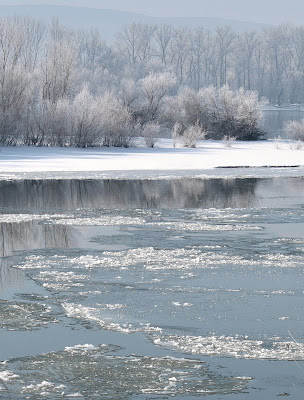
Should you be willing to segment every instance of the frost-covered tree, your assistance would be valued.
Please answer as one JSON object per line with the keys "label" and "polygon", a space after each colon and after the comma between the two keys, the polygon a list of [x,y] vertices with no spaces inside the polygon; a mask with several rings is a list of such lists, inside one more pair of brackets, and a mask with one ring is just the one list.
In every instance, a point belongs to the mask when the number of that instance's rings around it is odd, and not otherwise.
{"label": "frost-covered tree", "polygon": [[122,31],[117,34],[116,46],[121,55],[126,58],[126,59],[129,64],[134,66],[138,62],[144,62],[150,58],[152,53],[152,46],[154,33],[156,29],[156,26],[146,24],[134,23],[125,27]]}
{"label": "frost-covered tree", "polygon": [[78,33],[76,39],[78,43],[78,55],[77,60],[80,66],[81,67],[89,70],[94,71],[100,67],[103,62],[103,58],[105,57],[108,50],[107,45],[102,39],[99,31],[95,29],[87,32],[83,30]]}
{"label": "frost-covered tree", "polygon": [[142,102],[137,116],[142,123],[151,122],[157,120],[161,108],[165,97],[175,86],[176,82],[174,75],[168,72],[163,73],[158,74],[152,73],[147,76],[139,81],[139,88],[141,96]]}
{"label": "frost-covered tree", "polygon": [[199,140],[201,140],[205,139],[206,135],[206,133],[202,127],[201,127],[198,122],[197,124],[188,126],[180,137],[181,144],[185,147],[194,148],[196,147]]}
{"label": "frost-covered tree", "polygon": [[272,89],[268,96],[277,104],[281,106],[285,89],[284,79],[289,66],[291,56],[289,43],[291,36],[288,32],[290,27],[282,25],[278,27],[267,29],[265,32],[265,46],[267,51],[269,70],[269,76],[271,88]]}
{"label": "frost-covered tree", "polygon": [[159,26],[158,26],[155,32],[155,42],[156,42],[155,46],[156,52],[162,63],[166,66],[167,66],[167,64],[170,52],[170,46],[175,35],[175,33],[174,28],[170,25],[161,25]]}
{"label": "frost-covered tree", "polygon": [[175,113],[172,118],[180,124],[184,130],[191,126],[198,126],[207,132],[207,138],[221,139],[225,136],[232,136],[242,140],[254,140],[259,138],[261,134],[260,125],[262,118],[261,108],[263,103],[260,103],[257,92],[247,91],[241,89],[234,91],[227,86],[217,89],[212,85],[197,92],[188,88],[181,89],[175,101]]}
{"label": "frost-covered tree", "polygon": [[15,23],[22,27],[23,43],[23,52],[22,56],[24,68],[28,71],[33,71],[37,68],[42,51],[45,40],[48,32],[46,24],[41,21],[30,18],[15,18]]}
{"label": "frost-covered tree", "polygon": [[253,31],[248,31],[241,34],[239,34],[237,39],[235,42],[235,69],[238,87],[243,87],[248,90],[251,90],[255,83],[256,78],[255,69],[256,68],[255,61],[255,56],[257,55],[259,40],[257,32]]}
{"label": "frost-covered tree", "polygon": [[288,137],[294,140],[304,142],[304,119],[300,120],[302,121],[294,121],[292,120],[285,123],[284,130]]}
{"label": "frost-covered tree", "polygon": [[26,27],[22,20],[6,18],[8,19],[0,19],[0,117],[0,142],[4,144],[14,145],[19,143],[24,135],[26,127],[26,119],[28,104],[32,96],[32,78],[29,70],[26,69],[24,64],[25,50],[25,40]]}
{"label": "frost-covered tree", "polygon": [[210,136],[217,138],[222,138],[225,136],[232,136],[239,140],[254,140],[259,139],[262,133],[260,128],[260,124],[262,119],[261,103],[259,101],[258,95],[256,92],[246,91],[242,88],[236,91],[230,90],[227,85],[218,90],[215,97],[211,99],[213,108],[211,118],[210,130],[209,132]]}
{"label": "frost-covered tree", "polygon": [[191,45],[191,39],[190,30],[186,28],[176,28],[175,31],[174,36],[172,40],[171,46],[171,51],[172,67],[180,85],[186,84],[187,68],[189,64],[189,57]]}
{"label": "frost-covered tree", "polygon": [[229,65],[228,63],[229,57],[233,50],[233,47],[236,35],[235,34],[230,26],[221,26],[216,29],[216,34],[217,54],[218,76],[219,80],[218,82],[219,86],[225,86],[228,82],[228,73]]}
{"label": "frost-covered tree", "polygon": [[176,122],[173,127],[172,132],[172,137],[173,147],[175,148],[177,145],[179,139],[180,139],[184,129],[182,124],[178,122]]}
{"label": "frost-covered tree", "polygon": [[38,103],[32,111],[30,118],[30,122],[25,143],[29,145],[35,145],[68,146],[72,144],[71,139],[72,132],[71,105],[69,100],[65,99],[58,99],[55,103],[48,100],[44,100]]}
{"label": "frost-covered tree", "polygon": [[131,109],[131,108],[133,104],[139,96],[138,89],[137,85],[134,79],[123,79],[121,83],[119,93],[119,97],[121,98],[123,105],[129,109]]}
{"label": "frost-covered tree", "polygon": [[105,94],[97,99],[97,106],[99,113],[99,120],[102,138],[102,144],[106,146],[129,147],[131,143],[134,134],[132,130],[132,116],[128,108],[111,92],[106,92]]}
{"label": "frost-covered tree", "polygon": [[72,135],[73,133],[72,143],[77,147],[90,147],[98,143],[100,139],[102,131],[101,128],[101,111],[99,107],[98,103],[90,93],[86,85],[79,94],[77,94],[72,104]]}
{"label": "frost-covered tree", "polygon": [[207,137],[219,139],[228,136],[248,140],[260,138],[261,100],[264,95],[276,104],[304,102],[304,28],[285,25],[236,34],[230,27],[221,27],[213,31],[207,31],[201,27],[193,29],[162,25],[131,24],[118,33],[116,43],[107,44],[97,30],[75,31],[61,25],[55,20],[49,24],[29,18],[0,18],[0,144],[67,145],[85,146],[106,145],[129,145],[139,128],[161,133],[181,126],[181,136],[188,128],[197,126],[207,132]]}
{"label": "frost-covered tree", "polygon": [[142,127],[141,133],[144,138],[146,146],[152,148],[154,147],[159,137],[160,132],[160,128],[159,124],[152,123],[148,123]]}
{"label": "frost-covered tree", "polygon": [[41,67],[42,91],[44,100],[48,100],[55,103],[58,99],[67,97],[71,95],[76,74],[75,64],[76,60],[76,50],[73,44],[69,41],[63,40],[48,42],[43,59],[42,58]]}
{"label": "frost-covered tree", "polygon": [[177,105],[176,110],[177,114],[176,117],[179,122],[186,127],[193,126],[198,123],[202,126],[208,126],[208,121],[209,115],[204,96],[201,96],[201,93],[189,88],[190,87],[183,87],[179,92],[177,98]]}

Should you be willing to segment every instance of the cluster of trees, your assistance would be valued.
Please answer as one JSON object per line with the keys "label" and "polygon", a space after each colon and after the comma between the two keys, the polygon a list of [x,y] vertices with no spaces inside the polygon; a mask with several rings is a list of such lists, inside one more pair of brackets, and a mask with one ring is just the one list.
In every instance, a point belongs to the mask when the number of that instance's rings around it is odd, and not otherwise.
{"label": "cluster of trees", "polygon": [[[215,139],[223,139],[225,136],[230,137],[234,137],[239,140],[255,140],[260,138],[262,132],[259,127],[262,117],[262,102],[259,100],[257,92],[250,91],[246,91],[242,88],[235,90],[231,90],[227,85],[217,89],[213,86],[209,86],[196,91],[187,87],[181,89],[175,97],[168,98],[166,106],[171,115],[172,120],[177,124],[178,134],[181,135],[190,128],[194,127],[201,128],[204,133],[204,137]],[[198,135],[198,128],[196,132]]]}
{"label": "cluster of trees", "polygon": [[234,89],[242,87],[248,90],[258,91],[260,97],[267,97],[272,104],[293,103],[304,103],[304,27],[297,27],[290,25],[284,25],[236,34],[230,26],[218,27],[213,33],[201,27],[197,29],[177,28],[168,25],[156,26],[133,24],[118,34],[114,48],[118,49],[131,68],[135,66],[149,63],[160,68],[170,68],[177,76],[179,84],[186,85],[197,90],[205,86],[213,85],[217,88],[226,85]]}
{"label": "cluster of trees", "polygon": [[[261,105],[258,94],[251,89],[259,89],[259,94],[265,94],[270,87],[273,66],[268,55],[263,62],[264,73],[260,76],[256,67],[256,52],[266,55],[267,51],[260,48],[261,33],[242,34],[237,36],[230,28],[218,28],[214,34],[200,29],[194,31],[168,26],[155,26],[136,24],[127,27],[117,35],[117,41],[110,46],[103,41],[98,31],[73,31],[62,26],[56,21],[49,25],[33,19],[21,18],[2,18],[0,22],[0,143],[7,145],[26,144],[30,145],[91,146],[97,145],[114,146],[129,146],[134,136],[144,136],[147,145],[152,146],[162,130],[172,130],[175,139],[183,137],[185,146],[191,146],[198,138],[209,137],[219,139],[225,136],[232,136],[245,140],[257,139],[260,135]],[[281,86],[277,83],[287,84],[282,66],[282,47],[276,54],[277,73],[274,91]],[[273,30],[263,32],[263,47],[272,31],[273,42],[279,41],[278,36]],[[244,59],[246,52],[239,44],[247,42],[249,59]],[[252,40],[257,47],[249,47]],[[304,79],[295,74],[296,79]]]}

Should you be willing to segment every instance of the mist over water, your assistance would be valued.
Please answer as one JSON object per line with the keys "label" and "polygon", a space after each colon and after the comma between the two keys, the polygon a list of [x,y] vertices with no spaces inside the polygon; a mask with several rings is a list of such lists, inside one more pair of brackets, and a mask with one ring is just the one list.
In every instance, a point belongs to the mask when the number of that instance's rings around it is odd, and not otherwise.
{"label": "mist over water", "polygon": [[258,398],[264,400],[286,393],[299,398],[303,387],[303,376],[300,369],[304,359],[303,315],[304,187],[302,178],[252,179],[123,180],[86,181],[68,180],[0,182],[0,322],[1,357],[0,378],[3,383],[0,398],[8,399],[8,392],[13,399],[51,397],[136,399],[165,398],[190,399],[196,396],[210,396],[214,399],[232,398],[237,395],[250,400]]}

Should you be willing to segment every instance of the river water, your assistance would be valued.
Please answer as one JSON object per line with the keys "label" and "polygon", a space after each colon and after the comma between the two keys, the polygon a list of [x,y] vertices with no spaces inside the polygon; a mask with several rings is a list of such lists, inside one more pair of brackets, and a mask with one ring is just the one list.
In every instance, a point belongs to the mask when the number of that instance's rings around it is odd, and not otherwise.
{"label": "river water", "polygon": [[304,276],[303,271],[304,261],[304,178],[254,179],[115,180],[33,180],[0,182],[0,361],[0,399],[78,398],[83,399],[191,399],[204,396],[213,399],[274,399],[281,395],[296,399],[303,398],[304,378]]}
{"label": "river water", "polygon": [[265,137],[268,139],[272,139],[280,137],[282,138],[286,138],[286,134],[284,131],[284,126],[287,122],[292,120],[296,121],[300,121],[304,119],[304,110],[297,108],[288,108],[284,109],[269,109],[263,110],[263,117],[262,128],[266,133]]}

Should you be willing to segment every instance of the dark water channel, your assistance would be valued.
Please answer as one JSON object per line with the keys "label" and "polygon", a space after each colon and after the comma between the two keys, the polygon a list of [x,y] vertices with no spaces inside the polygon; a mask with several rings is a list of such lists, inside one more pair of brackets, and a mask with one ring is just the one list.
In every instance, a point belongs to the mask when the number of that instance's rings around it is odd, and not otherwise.
{"label": "dark water channel", "polygon": [[81,399],[191,399],[196,398],[265,400],[288,396],[292,399],[302,399],[304,390],[304,225],[304,178],[255,179],[108,180],[0,181],[0,399],[76,398]]}

